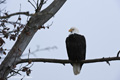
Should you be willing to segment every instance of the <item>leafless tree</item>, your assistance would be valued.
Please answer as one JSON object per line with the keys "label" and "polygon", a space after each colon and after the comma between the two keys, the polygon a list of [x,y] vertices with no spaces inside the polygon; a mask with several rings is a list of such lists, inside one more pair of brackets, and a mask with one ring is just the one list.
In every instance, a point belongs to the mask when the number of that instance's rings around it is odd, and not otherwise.
{"label": "leafless tree", "polygon": [[[57,11],[61,8],[66,1],[67,0],[53,0],[53,2],[46,8],[42,10],[41,11],[42,6],[46,3],[47,0],[34,0],[32,1],[36,4],[35,5],[29,0],[28,1],[35,9],[35,13],[31,14],[28,12],[18,12],[10,14],[9,14],[6,12],[2,13],[4,14],[0,16],[0,36],[1,34],[0,41],[0,53],[2,54],[6,54],[6,50],[8,49],[4,49],[3,44],[6,42],[2,39],[4,38],[16,41],[14,45],[10,50],[6,56],[5,58],[0,65],[0,80],[7,80],[8,76],[11,72],[11,76],[9,76],[10,77],[16,74],[20,74],[19,71],[27,72],[26,73],[28,76],[31,72],[30,67],[33,65],[32,62],[44,62],[59,63],[63,64],[70,63],[74,63],[74,62],[67,60],[52,59],[34,58],[22,59],[20,58],[22,55],[24,51],[33,37],[34,35],[39,29],[45,28],[47,27],[43,26],[50,18],[54,16]],[[80,61],[80,63],[86,63],[101,62],[105,61],[106,62],[110,65],[109,61],[116,60],[120,60],[119,54],[120,52],[120,50],[117,55],[118,56],[113,57],[103,58],[95,59]],[[20,14],[21,15],[29,16],[30,17],[26,24],[22,24],[21,22],[21,18]],[[15,68],[17,64],[26,63],[26,62],[28,63],[27,65],[23,67],[18,70],[15,69]],[[18,15],[18,17],[16,21],[14,22],[7,20],[11,17],[15,16]],[[5,25],[8,24],[12,25],[14,29],[12,30],[8,27]],[[7,0],[0,0],[0,4],[4,3]],[[28,68],[28,66],[30,63],[31,65]]]}

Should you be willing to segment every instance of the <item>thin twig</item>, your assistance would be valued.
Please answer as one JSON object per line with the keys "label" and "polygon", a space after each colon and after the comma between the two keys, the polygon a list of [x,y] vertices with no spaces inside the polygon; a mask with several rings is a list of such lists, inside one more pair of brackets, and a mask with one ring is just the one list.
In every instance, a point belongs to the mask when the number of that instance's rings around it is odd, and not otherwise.
{"label": "thin twig", "polygon": [[44,3],[44,0],[41,0],[40,4],[39,5],[39,11],[40,11]]}
{"label": "thin twig", "polygon": [[20,25],[25,26],[25,24],[20,24],[22,23],[16,22],[8,21],[0,20],[0,22],[9,23],[10,24],[14,24],[12,25],[16,24]]}
{"label": "thin twig", "polygon": [[38,4],[34,1],[36,0],[33,0],[36,5]]}
{"label": "thin twig", "polygon": [[36,55],[35,53],[41,51],[49,51],[54,49],[58,49],[57,46],[48,47],[44,48],[39,48],[41,47],[37,46],[37,49],[31,52],[31,51],[28,53],[23,54],[22,56],[31,55],[37,56]]}
{"label": "thin twig", "polygon": [[35,11],[36,9],[36,8],[30,0],[27,1],[34,7]]}
{"label": "thin twig", "polygon": [[38,8],[39,4],[39,0],[37,0],[37,5],[36,5]]}
{"label": "thin twig", "polygon": [[117,57],[119,57],[120,51],[120,49],[117,54]]}
{"label": "thin twig", "polygon": [[9,18],[16,15],[20,15],[21,13],[21,15],[32,16],[34,14],[29,14],[29,12],[15,12],[17,13],[13,13],[5,16],[0,16],[0,20],[1,19]]}
{"label": "thin twig", "polygon": [[19,71],[12,70],[12,72],[11,70],[12,74],[6,78],[9,78],[18,74],[21,75],[23,75],[19,73]]}

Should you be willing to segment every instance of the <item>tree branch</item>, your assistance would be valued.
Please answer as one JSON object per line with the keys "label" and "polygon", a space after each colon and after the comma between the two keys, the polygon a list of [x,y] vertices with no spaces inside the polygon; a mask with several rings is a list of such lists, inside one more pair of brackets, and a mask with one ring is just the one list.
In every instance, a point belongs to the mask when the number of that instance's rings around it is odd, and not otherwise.
{"label": "tree branch", "polygon": [[39,3],[39,7],[37,4],[37,7],[36,12],[39,12],[41,9],[44,3],[44,0],[41,0],[40,5]]}
{"label": "tree branch", "polygon": [[5,3],[6,0],[0,0],[0,4]]}
{"label": "tree branch", "polygon": [[33,3],[29,0],[28,1],[34,8],[36,11],[36,8]]}
{"label": "tree branch", "polygon": [[[73,63],[75,62],[68,60],[56,59],[52,59],[38,58],[31,58],[27,59],[22,59],[18,62],[16,63],[18,64],[22,63],[26,63],[30,61],[33,62],[42,62],[55,63],[66,64]],[[120,60],[120,57],[108,57],[106,58],[102,57],[104,58],[93,59],[83,60],[78,63],[90,63],[103,62],[107,62],[108,63],[110,61]]]}
{"label": "tree branch", "polygon": [[34,14],[29,14],[29,12],[15,12],[17,13],[13,13],[8,15],[8,14],[5,16],[0,16],[0,20],[1,19],[9,18],[16,15],[21,15],[32,16]]}
{"label": "tree branch", "polygon": [[8,20],[4,21],[6,20],[0,20],[0,22],[2,22],[11,24],[15,25],[14,24],[22,25],[25,26],[25,24],[22,24],[18,22],[6,21]]}

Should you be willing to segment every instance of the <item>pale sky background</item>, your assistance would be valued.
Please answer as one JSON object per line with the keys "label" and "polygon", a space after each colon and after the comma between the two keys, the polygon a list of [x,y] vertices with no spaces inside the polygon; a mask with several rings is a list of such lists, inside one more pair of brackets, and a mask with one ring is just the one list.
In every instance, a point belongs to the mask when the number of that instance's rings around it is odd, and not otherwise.
{"label": "pale sky background", "polygon": [[[35,52],[36,56],[31,55],[30,57],[38,58],[67,59],[68,59],[66,50],[65,41],[66,38],[69,34],[68,29],[73,26],[78,28],[80,32],[80,34],[83,34],[86,38],[87,46],[86,59],[92,59],[106,57],[113,57],[117,55],[117,53],[120,49],[120,35],[119,37],[120,31],[120,0],[67,0],[67,1],[64,5],[51,20],[50,20],[44,25],[50,25],[53,21],[53,25],[49,28],[51,29],[39,30],[35,35],[27,48],[24,53],[28,53],[28,51],[29,47],[33,52],[35,50],[37,45],[39,45],[41,49],[44,48],[48,47],[57,46],[58,49],[54,49],[49,51],[41,51],[36,53]],[[80,74],[76,76],[73,74],[73,70],[71,65],[70,64],[66,64],[65,66],[61,64],[47,63],[34,63],[33,67],[31,68],[32,72],[29,77],[25,76],[24,80],[120,80],[120,61],[112,61],[111,63],[110,61],[110,66],[104,62],[85,64],[83,66]],[[34,12],[34,8],[26,1],[28,0],[8,0],[6,4],[4,6],[7,8],[5,9],[9,11],[9,13],[18,12],[20,3],[21,3],[21,11],[29,11],[32,13]],[[16,76],[8,80],[19,80],[23,77],[21,76]],[[8,48],[12,47],[13,42],[11,43],[8,41],[9,44],[6,43],[5,47]],[[49,0],[48,1],[48,2],[44,7],[48,5],[53,1]],[[24,24],[26,20],[26,19],[26,17],[22,18]],[[10,19],[13,20],[17,20],[14,18]],[[23,76],[26,74],[22,72]],[[3,8],[3,5],[0,5],[0,7],[2,6]]]}

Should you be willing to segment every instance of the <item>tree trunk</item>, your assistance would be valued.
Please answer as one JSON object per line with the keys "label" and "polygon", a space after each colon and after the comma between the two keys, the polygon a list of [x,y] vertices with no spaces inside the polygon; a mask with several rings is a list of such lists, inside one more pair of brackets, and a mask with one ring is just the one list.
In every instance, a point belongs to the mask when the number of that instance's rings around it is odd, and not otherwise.
{"label": "tree trunk", "polygon": [[0,69],[0,80],[7,80],[7,77],[9,73],[10,73],[13,68],[15,68],[16,64],[20,59],[20,57],[24,51],[31,40],[36,32],[37,32],[38,28],[48,21],[51,17],[55,15],[55,14],[63,5],[66,1],[67,0],[54,0],[47,8],[40,12],[35,13],[30,19],[26,25],[26,26],[19,36],[16,42],[6,57],[2,63],[1,62]]}

